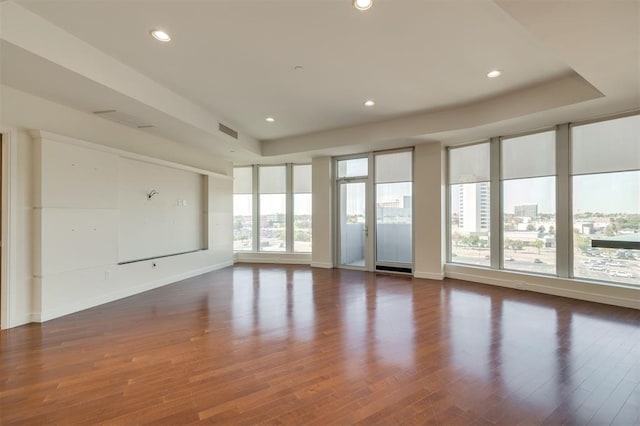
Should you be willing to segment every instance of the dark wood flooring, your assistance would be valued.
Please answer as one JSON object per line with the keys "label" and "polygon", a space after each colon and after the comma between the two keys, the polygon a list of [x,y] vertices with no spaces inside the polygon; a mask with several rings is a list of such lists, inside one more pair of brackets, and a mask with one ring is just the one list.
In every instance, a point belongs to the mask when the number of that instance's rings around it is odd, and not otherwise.
{"label": "dark wood flooring", "polygon": [[451,280],[441,282],[344,270],[326,270],[292,266],[238,265],[38,325],[34,324],[0,332],[0,424],[129,424],[152,423],[177,425],[201,422],[220,424],[448,424],[597,424],[636,425],[640,423],[640,311]]}

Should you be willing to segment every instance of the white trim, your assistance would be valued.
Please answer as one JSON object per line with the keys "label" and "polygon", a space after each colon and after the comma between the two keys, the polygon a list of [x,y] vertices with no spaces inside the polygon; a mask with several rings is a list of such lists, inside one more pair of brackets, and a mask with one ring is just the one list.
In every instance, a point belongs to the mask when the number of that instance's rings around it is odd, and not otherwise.
{"label": "white trim", "polygon": [[36,130],[28,132],[34,139],[45,139],[68,144],[84,148],[115,154],[121,157],[173,168],[210,176],[223,179],[232,180],[234,176],[229,176],[224,174],[215,172],[186,165],[131,152],[99,144],[73,138],[41,130]]}
{"label": "white trim", "polygon": [[333,268],[333,264],[328,262],[311,262],[310,266],[313,268],[318,268],[331,269]]}
{"label": "white trim", "polygon": [[63,306],[50,311],[31,315],[34,322],[44,322],[56,318],[84,310],[117,300],[121,299],[170,284],[196,276],[233,265],[233,261],[228,261],[217,264],[182,273],[148,282],[138,286],[124,289],[87,300],[73,301]]}
{"label": "white trim", "polygon": [[444,273],[440,273],[424,272],[415,271],[413,275],[416,278],[434,280],[442,280],[446,277]]}
{"label": "white trim", "polygon": [[2,159],[3,163],[2,172],[2,207],[2,245],[0,254],[1,270],[0,288],[2,305],[0,309],[0,329],[10,328],[24,322],[15,320],[14,316],[17,273],[16,243],[17,239],[17,177],[18,159],[17,155],[18,145],[18,132],[16,128],[0,127],[3,138],[2,147]]}
{"label": "white trim", "polygon": [[629,308],[640,309],[640,289],[623,286],[600,284],[571,279],[561,278],[550,276],[545,277],[504,271],[489,270],[457,265],[445,265],[445,277],[478,283],[498,286],[576,299],[612,305]]}
{"label": "white trim", "polygon": [[311,253],[271,253],[261,252],[257,253],[249,252],[235,252],[235,263],[248,263],[285,264],[308,265],[311,263]]}

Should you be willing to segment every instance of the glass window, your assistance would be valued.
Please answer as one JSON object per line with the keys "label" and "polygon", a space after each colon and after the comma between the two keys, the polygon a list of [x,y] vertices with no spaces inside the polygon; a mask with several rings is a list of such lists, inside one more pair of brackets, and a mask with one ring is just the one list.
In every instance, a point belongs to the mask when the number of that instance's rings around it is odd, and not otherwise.
{"label": "glass window", "polygon": [[376,249],[377,261],[381,262],[404,263],[412,263],[412,151],[381,154],[376,154],[375,159],[376,191]]}
{"label": "glass window", "polygon": [[449,149],[449,169],[450,229],[449,236],[450,262],[486,266],[490,266],[490,196],[489,169],[490,147],[489,142],[475,145]]}
{"label": "glass window", "polygon": [[233,245],[234,251],[247,251],[253,249],[253,167],[239,167],[234,169],[233,174],[234,174],[233,189],[234,194],[233,199]]}
{"label": "glass window", "polygon": [[573,223],[573,277],[637,285],[640,281],[640,250],[592,247],[592,241],[596,239],[611,241],[640,242],[640,115],[572,127],[571,132],[572,165]]}
{"label": "glass window", "polygon": [[368,176],[368,158],[359,158],[355,159],[340,160],[337,162],[338,166],[337,178],[358,177]]}
{"label": "glass window", "polygon": [[293,165],[293,252],[311,252],[312,236],[312,199],[311,188],[312,170],[311,165]]}
{"label": "glass window", "polygon": [[260,251],[286,251],[286,166],[259,166],[259,233]]}
{"label": "glass window", "polygon": [[556,274],[555,230],[556,226],[555,185],[555,130],[524,136],[501,140],[501,161],[503,208],[503,251],[504,269],[524,271],[536,273]]}

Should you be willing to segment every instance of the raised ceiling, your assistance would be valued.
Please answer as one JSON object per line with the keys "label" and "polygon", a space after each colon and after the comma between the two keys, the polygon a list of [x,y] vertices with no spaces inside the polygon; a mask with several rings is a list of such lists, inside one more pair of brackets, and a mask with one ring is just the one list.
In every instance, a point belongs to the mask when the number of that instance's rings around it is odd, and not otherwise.
{"label": "raised ceiling", "polygon": [[[408,140],[441,140],[452,143],[483,137],[487,133],[555,124],[560,119],[575,120],[639,107],[638,64],[640,57],[638,1],[594,2],[535,2],[451,1],[447,2],[378,0],[368,12],[357,12],[348,0],[265,1],[233,0],[153,2],[24,1],[3,3],[3,7],[29,25],[40,38],[56,33],[58,47],[49,46],[8,30],[3,35],[2,70],[2,83],[83,110],[116,109],[136,115],[156,126],[152,132],[222,154],[233,143],[216,133],[217,120],[239,130],[243,144],[234,161],[255,161],[259,157],[353,151],[406,144]],[[172,42],[162,45],[148,35],[151,28],[161,28],[172,34]],[[505,71],[499,79],[488,79],[485,74],[496,67]],[[104,64],[99,70],[81,62],[99,60]],[[375,99],[377,105],[371,109],[362,106],[365,99]],[[78,56],[73,58],[61,52],[60,43]],[[140,79],[139,87],[129,87],[126,78]],[[277,119],[272,125],[263,119],[269,115]],[[31,64],[28,74],[20,62]]]}

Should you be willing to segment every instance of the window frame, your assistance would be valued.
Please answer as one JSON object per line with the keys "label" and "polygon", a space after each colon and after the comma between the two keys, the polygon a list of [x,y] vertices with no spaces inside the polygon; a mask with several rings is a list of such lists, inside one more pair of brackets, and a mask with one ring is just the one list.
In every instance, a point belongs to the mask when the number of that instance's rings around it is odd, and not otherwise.
{"label": "window frame", "polygon": [[[580,126],[619,119],[632,116],[640,116],[640,109],[587,120],[562,123],[552,127],[548,127],[475,141],[470,143],[446,146],[446,161],[447,171],[445,177],[445,195],[446,205],[444,209],[446,216],[446,263],[456,267],[468,267],[480,269],[493,270],[514,274],[567,279],[609,286],[618,286],[636,288],[640,286],[614,281],[575,277],[574,271],[575,267],[573,229],[573,182],[571,149],[572,145],[572,128]],[[504,269],[504,237],[503,220],[504,192],[502,187],[501,140],[541,133],[548,131],[555,131],[555,171],[555,175],[556,241],[556,274],[548,274],[508,269]],[[450,150],[486,143],[491,143],[490,150],[490,237],[490,258],[491,266],[486,266],[457,262],[452,257],[452,212],[451,183],[449,177],[451,157]],[[626,171],[640,171],[639,169],[623,170]]]}
{"label": "window frame", "polygon": [[[307,162],[305,163],[290,163],[262,164],[244,165],[234,166],[234,169],[252,167],[252,250],[233,250],[234,254],[241,254],[254,253],[280,255],[287,254],[309,254],[312,252],[304,252],[294,251],[293,228],[293,215],[294,211],[293,198],[293,167],[298,166],[307,165],[312,167],[312,163]],[[285,251],[265,251],[260,249],[260,194],[260,167],[277,167],[285,166],[285,205]]]}

